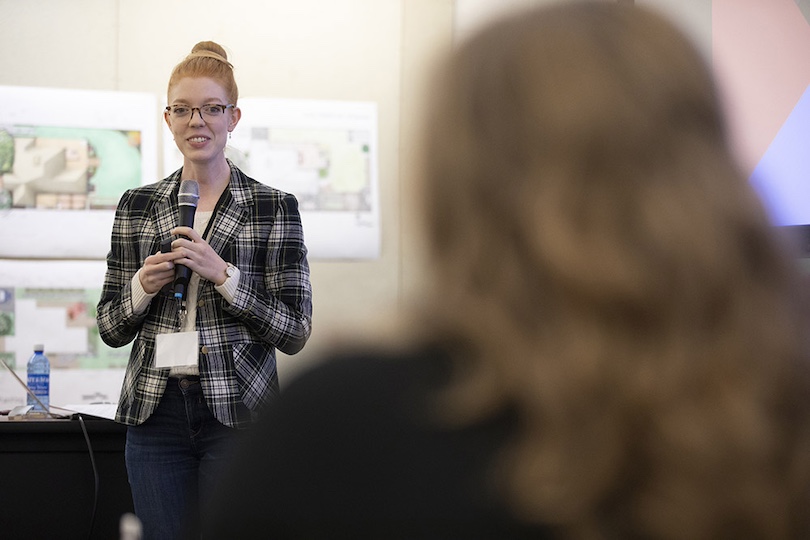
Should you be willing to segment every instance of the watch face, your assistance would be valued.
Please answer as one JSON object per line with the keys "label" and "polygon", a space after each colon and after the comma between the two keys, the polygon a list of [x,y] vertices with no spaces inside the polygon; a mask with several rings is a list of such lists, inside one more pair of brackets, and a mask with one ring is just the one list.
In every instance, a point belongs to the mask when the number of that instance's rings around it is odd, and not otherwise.
{"label": "watch face", "polygon": [[230,277],[234,275],[235,271],[235,267],[229,264],[226,269],[226,275]]}

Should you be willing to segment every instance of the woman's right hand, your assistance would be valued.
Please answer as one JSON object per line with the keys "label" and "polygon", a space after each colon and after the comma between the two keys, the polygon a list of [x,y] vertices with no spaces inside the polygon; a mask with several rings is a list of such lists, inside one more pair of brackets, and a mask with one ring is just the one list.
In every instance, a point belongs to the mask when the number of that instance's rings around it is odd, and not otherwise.
{"label": "woman's right hand", "polygon": [[174,260],[182,255],[175,252],[170,252],[164,253],[160,252],[147,257],[139,273],[139,279],[143,288],[146,293],[151,294],[157,293],[163,286],[173,281],[175,274],[175,265]]}

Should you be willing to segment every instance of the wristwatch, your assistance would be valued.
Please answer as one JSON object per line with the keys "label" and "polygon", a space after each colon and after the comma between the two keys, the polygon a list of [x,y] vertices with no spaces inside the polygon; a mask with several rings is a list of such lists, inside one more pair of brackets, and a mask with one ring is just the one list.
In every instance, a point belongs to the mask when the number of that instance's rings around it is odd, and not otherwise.
{"label": "wristwatch", "polygon": [[235,266],[230,263],[226,263],[227,265],[225,272],[226,276],[226,280],[235,275],[237,270]]}

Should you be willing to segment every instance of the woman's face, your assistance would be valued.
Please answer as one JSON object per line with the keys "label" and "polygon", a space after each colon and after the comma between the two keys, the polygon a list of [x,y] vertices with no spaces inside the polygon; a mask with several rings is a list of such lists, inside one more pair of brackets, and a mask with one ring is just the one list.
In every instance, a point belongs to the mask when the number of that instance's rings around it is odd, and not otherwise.
{"label": "woman's face", "polygon": [[208,77],[190,78],[181,78],[169,91],[168,98],[169,107],[181,106],[187,109],[192,109],[190,116],[180,117],[168,111],[164,112],[164,118],[173,135],[176,145],[186,160],[199,165],[212,164],[224,158],[224,149],[227,142],[229,132],[233,130],[239,120],[241,113],[238,108],[230,108],[215,117],[202,113],[200,108],[206,105],[228,105],[229,101],[223,87],[216,81]]}

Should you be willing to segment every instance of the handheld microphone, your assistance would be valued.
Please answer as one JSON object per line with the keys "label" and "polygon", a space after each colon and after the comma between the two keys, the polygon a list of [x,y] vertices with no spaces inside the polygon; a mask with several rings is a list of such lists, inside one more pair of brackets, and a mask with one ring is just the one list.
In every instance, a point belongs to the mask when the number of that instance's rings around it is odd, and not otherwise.
{"label": "handheld microphone", "polygon": [[[195,180],[183,180],[180,185],[178,196],[179,215],[178,226],[182,226],[193,227],[195,214],[199,196],[199,183]],[[174,293],[175,298],[185,301],[189,281],[192,273],[190,269],[183,265],[177,264],[175,268]]]}

